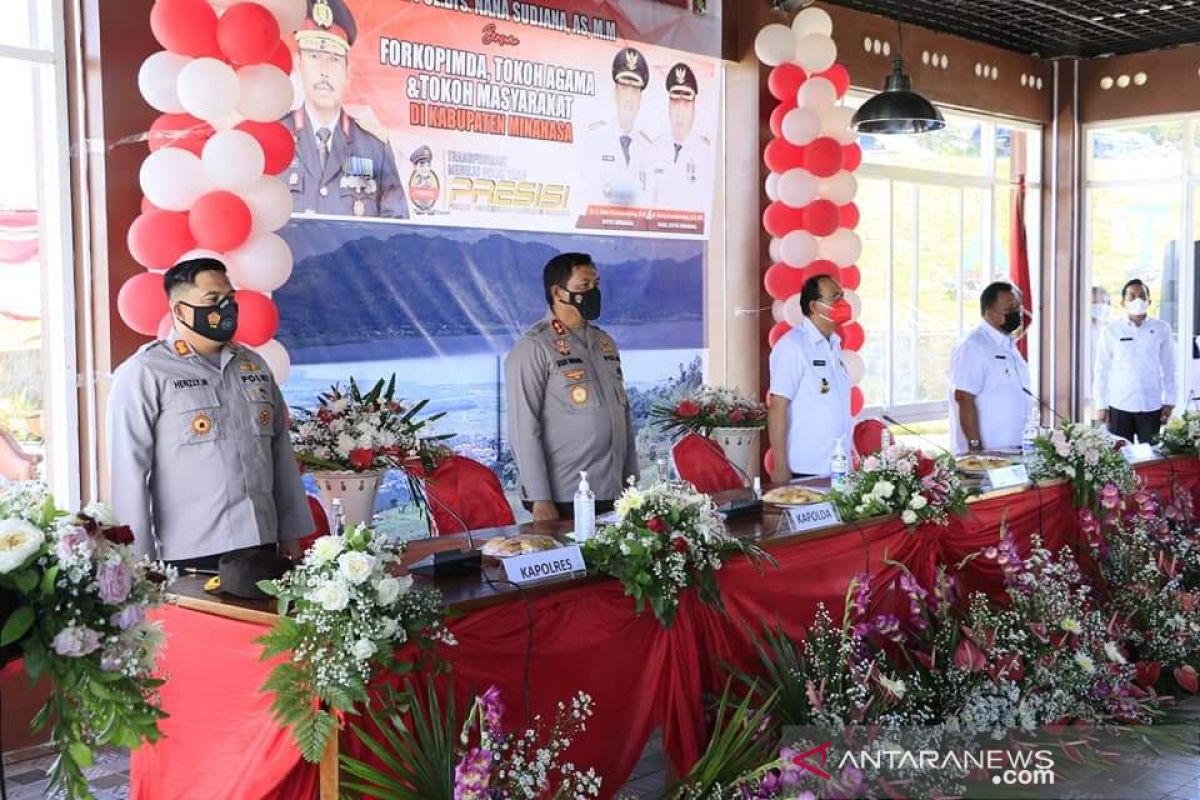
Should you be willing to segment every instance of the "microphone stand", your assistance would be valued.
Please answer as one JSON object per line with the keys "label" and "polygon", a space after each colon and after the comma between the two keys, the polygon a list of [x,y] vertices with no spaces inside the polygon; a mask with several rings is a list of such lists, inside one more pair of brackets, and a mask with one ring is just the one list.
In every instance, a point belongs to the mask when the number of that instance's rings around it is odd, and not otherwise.
{"label": "microphone stand", "polygon": [[881,414],[882,418],[890,424],[900,428],[907,433],[923,441],[936,451],[941,451],[945,452],[946,448],[933,442],[933,441],[887,414]]}
{"label": "microphone stand", "polygon": [[[431,501],[452,517],[461,528],[467,539],[468,550],[440,551],[433,553],[433,564],[410,568],[410,572],[430,576],[458,576],[482,572],[482,552],[476,548],[473,536],[469,526],[461,516],[432,493],[425,491],[427,501]],[[437,524],[431,517],[431,524]]]}

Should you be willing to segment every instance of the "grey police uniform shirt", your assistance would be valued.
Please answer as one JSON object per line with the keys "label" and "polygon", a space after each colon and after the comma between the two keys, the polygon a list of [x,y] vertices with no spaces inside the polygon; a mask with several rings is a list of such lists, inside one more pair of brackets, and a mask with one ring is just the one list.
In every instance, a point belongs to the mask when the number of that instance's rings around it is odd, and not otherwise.
{"label": "grey police uniform shirt", "polygon": [[522,498],[531,501],[571,502],[578,487],[580,471],[586,470],[596,499],[605,501],[619,498],[628,477],[639,475],[636,446],[619,353],[612,338],[600,328],[589,325],[571,332],[551,313],[527,331],[509,353],[504,363],[509,435],[520,476]]}
{"label": "grey police uniform shirt", "polygon": [[219,368],[201,357],[173,332],[169,339],[145,345],[115,371],[109,406],[110,466],[113,511],[133,530],[135,553],[172,561],[203,557],[304,536],[313,532],[312,520],[288,432],[286,404],[267,364],[255,352],[234,345],[223,348]]}
{"label": "grey police uniform shirt", "polygon": [[293,207],[296,212],[334,215],[409,218],[409,208],[392,149],[388,143],[365,128],[355,119],[343,111],[332,128],[329,153],[323,166],[313,123],[303,107],[280,120],[295,136],[296,146],[293,162],[281,176],[293,194]]}

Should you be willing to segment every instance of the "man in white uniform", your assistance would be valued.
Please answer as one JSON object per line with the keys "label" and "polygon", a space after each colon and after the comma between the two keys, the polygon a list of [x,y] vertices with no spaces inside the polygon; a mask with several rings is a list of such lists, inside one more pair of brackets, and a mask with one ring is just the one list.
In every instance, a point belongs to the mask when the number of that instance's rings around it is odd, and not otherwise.
{"label": "man in white uniform", "polygon": [[1105,327],[1099,338],[1094,369],[1093,394],[1097,417],[1114,434],[1132,441],[1151,442],[1163,424],[1170,418],[1176,393],[1176,377],[1173,334],[1168,323],[1147,317],[1150,301],[1149,288],[1138,278],[1128,282],[1123,289],[1121,302],[1126,315]]}
{"label": "man in white uniform", "polygon": [[696,106],[699,89],[694,71],[686,63],[680,62],[667,71],[666,88],[669,100],[670,133],[659,138],[655,169],[656,204],[664,208],[709,210],[711,199],[700,189],[708,184],[707,175],[713,165],[713,154],[710,140],[695,128]]}
{"label": "man in white uniform", "polygon": [[851,309],[839,284],[830,276],[818,276],[806,280],[801,292],[801,306],[806,318],[802,323],[779,340],[770,355],[770,400],[768,414],[768,430],[771,447],[776,456],[773,482],[783,484],[795,477],[826,476],[830,474],[831,459],[837,440],[841,439],[847,455],[851,447],[850,383],[841,358],[841,342],[835,328],[850,319]]}
{"label": "man in white uniform", "polygon": [[649,203],[653,189],[650,176],[653,139],[637,124],[644,93],[649,81],[649,66],[644,55],[633,46],[619,50],[612,63],[614,118],[595,122],[589,127],[584,171],[591,185],[587,187],[589,201],[608,205],[643,206]]}
{"label": "man in white uniform", "polygon": [[995,282],[985,288],[980,299],[982,323],[956,347],[951,359],[949,412],[952,449],[957,456],[967,452],[1013,450],[1020,447],[1022,435],[1029,418],[1031,401],[1028,366],[1017,349],[1014,335],[1019,332],[1022,322],[1022,298],[1019,290],[1007,282]]}

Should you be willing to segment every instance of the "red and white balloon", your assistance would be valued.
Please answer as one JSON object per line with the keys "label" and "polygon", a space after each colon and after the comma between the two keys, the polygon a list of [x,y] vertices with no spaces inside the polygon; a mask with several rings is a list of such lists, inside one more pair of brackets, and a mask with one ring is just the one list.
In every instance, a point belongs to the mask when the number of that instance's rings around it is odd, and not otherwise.
{"label": "red and white balloon", "polygon": [[162,114],[147,134],[150,152],[139,170],[144,212],[130,225],[126,244],[135,261],[148,270],[128,280],[118,292],[118,311],[128,327],[146,336],[165,336],[171,324],[158,273],[181,260],[204,255],[224,260],[239,301],[239,328],[236,340],[259,351],[281,384],[287,379],[291,363],[285,348],[274,338],[280,314],[269,294],[287,282],[292,270],[292,252],[275,231],[285,225],[292,211],[291,191],[276,175],[286,169],[294,154],[294,138],[278,120],[293,106],[292,57],[287,41],[305,18],[306,0],[156,0],[148,24],[163,50],[148,57],[139,69],[138,86],[147,103]]}

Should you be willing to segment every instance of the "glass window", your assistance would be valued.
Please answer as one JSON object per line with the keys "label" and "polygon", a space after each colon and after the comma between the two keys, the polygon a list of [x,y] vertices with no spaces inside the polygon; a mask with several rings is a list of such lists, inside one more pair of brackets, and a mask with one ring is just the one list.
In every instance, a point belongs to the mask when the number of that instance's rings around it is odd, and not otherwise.
{"label": "glass window", "polygon": [[895,166],[913,169],[928,169],[957,174],[983,176],[987,171],[988,165],[983,153],[984,124],[979,121],[951,114],[946,114],[947,127],[940,131],[919,136],[869,135],[860,136],[859,142],[864,154],[864,162],[882,166]]}
{"label": "glass window", "polygon": [[1142,180],[1151,177],[1179,176],[1183,173],[1184,161],[1185,124],[1182,120],[1137,126],[1107,126],[1092,129],[1087,138],[1089,161],[1088,181],[1105,181],[1135,179]]}
{"label": "glass window", "polygon": [[0,24],[0,45],[18,48],[25,48],[39,50],[50,50],[54,47],[51,20],[51,13],[59,4],[50,0],[5,0],[3,24]]}

